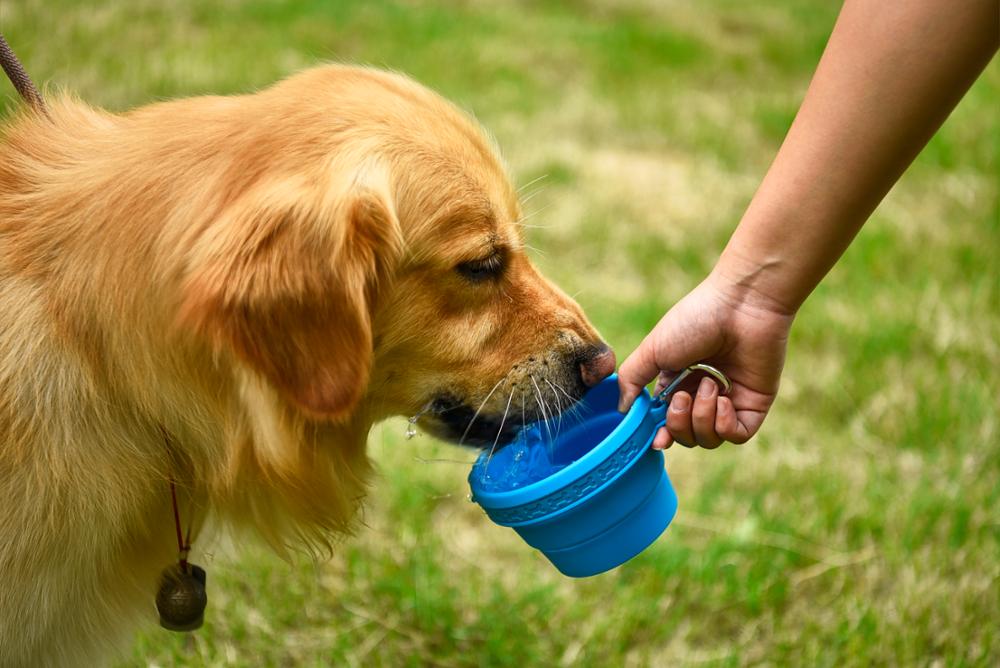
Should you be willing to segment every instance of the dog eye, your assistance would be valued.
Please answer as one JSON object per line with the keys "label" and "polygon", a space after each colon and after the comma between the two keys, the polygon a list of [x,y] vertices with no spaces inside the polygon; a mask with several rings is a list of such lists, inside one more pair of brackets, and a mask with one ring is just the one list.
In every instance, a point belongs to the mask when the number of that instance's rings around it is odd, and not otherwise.
{"label": "dog eye", "polygon": [[503,269],[503,260],[500,253],[495,253],[488,258],[460,263],[455,270],[466,279],[476,282],[480,282],[497,278],[501,273]]}

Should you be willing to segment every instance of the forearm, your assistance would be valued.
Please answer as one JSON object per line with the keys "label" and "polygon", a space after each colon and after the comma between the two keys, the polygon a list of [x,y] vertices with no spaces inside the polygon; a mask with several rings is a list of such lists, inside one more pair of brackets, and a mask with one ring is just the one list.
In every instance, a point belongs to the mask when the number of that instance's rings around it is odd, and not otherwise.
{"label": "forearm", "polygon": [[751,300],[793,314],[847,247],[867,218],[958,102],[997,50],[999,18],[997,0],[912,0],[908,2],[884,2],[880,0],[847,0],[801,107],[778,154],[713,272]]}

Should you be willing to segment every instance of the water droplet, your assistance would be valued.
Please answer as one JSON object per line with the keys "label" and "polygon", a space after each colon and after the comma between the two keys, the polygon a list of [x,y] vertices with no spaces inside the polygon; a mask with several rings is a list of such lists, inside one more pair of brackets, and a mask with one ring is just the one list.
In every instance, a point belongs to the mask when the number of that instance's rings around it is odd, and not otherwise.
{"label": "water droplet", "polygon": [[407,428],[405,434],[406,439],[409,440],[413,438],[418,435],[416,424],[420,416],[421,415],[417,414],[409,418]]}

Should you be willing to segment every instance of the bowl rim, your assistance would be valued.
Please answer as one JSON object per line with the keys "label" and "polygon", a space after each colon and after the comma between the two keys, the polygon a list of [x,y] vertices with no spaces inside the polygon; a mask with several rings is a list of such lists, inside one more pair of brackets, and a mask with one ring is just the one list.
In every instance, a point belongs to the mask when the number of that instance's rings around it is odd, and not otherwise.
{"label": "bowl rim", "polygon": [[[571,485],[588,474],[618,452],[630,439],[657,405],[644,388],[623,418],[608,435],[583,456],[550,476],[516,489],[495,492],[480,490],[473,474],[482,458],[488,455],[485,451],[478,457],[469,476],[473,500],[485,509],[507,509],[534,503]],[[617,374],[612,374],[589,391],[593,391],[604,384],[617,384]],[[632,464],[636,458],[632,458],[621,470]]]}

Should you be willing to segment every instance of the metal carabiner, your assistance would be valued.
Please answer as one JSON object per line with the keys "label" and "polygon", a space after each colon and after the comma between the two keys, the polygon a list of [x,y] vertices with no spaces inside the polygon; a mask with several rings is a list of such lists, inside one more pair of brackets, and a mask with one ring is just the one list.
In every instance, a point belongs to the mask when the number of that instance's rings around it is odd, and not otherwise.
{"label": "metal carabiner", "polygon": [[660,402],[667,403],[670,396],[684,380],[693,373],[697,371],[703,372],[719,384],[721,395],[727,395],[732,389],[732,383],[724,373],[709,364],[698,363],[690,366],[681,371],[665,388],[656,395],[655,400]]}

